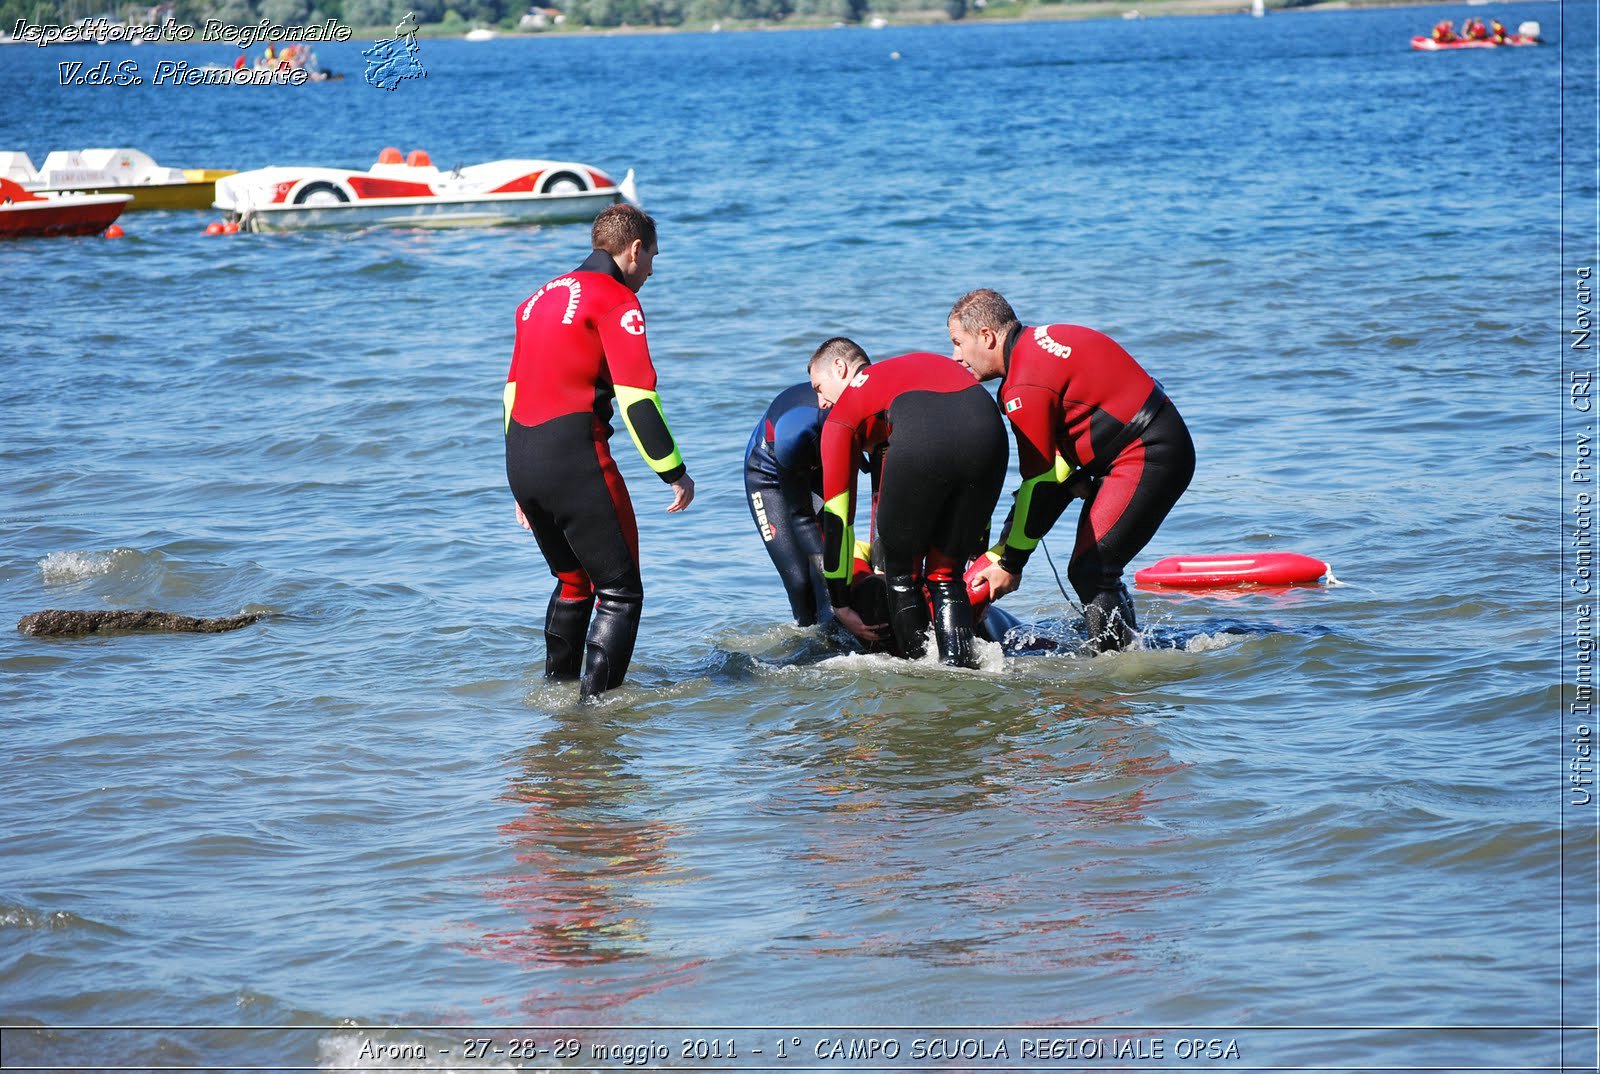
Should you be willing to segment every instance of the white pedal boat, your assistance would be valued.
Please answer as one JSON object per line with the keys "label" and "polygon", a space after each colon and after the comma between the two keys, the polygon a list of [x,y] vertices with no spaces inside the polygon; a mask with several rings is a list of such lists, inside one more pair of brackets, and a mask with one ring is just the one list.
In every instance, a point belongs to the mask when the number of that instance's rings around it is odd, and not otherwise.
{"label": "white pedal boat", "polygon": [[241,172],[217,181],[214,206],[238,221],[242,230],[279,231],[334,227],[461,227],[589,221],[607,206],[623,200],[638,203],[633,170],[629,170],[620,183],[595,167],[582,163],[533,159],[500,160],[444,171],[434,166],[426,153],[415,149],[404,161],[393,148],[383,150],[378,163],[366,171],[312,167],[272,167]]}

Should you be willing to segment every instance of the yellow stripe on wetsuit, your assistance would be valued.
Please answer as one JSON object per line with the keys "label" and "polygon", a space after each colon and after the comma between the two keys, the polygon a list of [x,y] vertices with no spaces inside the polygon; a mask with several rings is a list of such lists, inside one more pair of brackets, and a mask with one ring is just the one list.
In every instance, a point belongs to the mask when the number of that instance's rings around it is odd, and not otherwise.
{"label": "yellow stripe on wetsuit", "polygon": [[823,509],[825,532],[835,528],[827,525],[828,516],[832,516],[840,536],[834,563],[826,562],[827,551],[834,546],[832,539],[825,542],[824,579],[831,581],[847,581],[853,576],[853,557],[855,545],[850,517],[850,492],[846,491],[838,494],[825,503]]}
{"label": "yellow stripe on wetsuit", "polygon": [[682,458],[667,424],[658,393],[654,390],[641,389],[615,383],[614,388],[624,423],[635,446],[646,463],[660,476],[684,469]]}
{"label": "yellow stripe on wetsuit", "polygon": [[1030,554],[1042,538],[1043,532],[1036,536],[1030,536],[1029,520],[1035,503],[1034,496],[1044,486],[1063,486],[1073,474],[1073,468],[1062,455],[1057,453],[1053,467],[1023,482],[1017,491],[1011,525],[1004,536],[1003,547]]}

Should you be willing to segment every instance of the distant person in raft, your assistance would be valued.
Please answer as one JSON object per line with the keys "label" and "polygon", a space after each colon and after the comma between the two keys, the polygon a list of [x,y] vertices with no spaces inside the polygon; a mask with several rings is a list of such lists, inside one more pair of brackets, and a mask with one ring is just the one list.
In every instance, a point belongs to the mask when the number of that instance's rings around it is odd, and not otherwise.
{"label": "distant person in raft", "polygon": [[947,324],[955,359],[981,381],[1003,377],[998,397],[1015,434],[1021,483],[999,545],[987,554],[993,562],[977,574],[995,600],[1015,590],[1030,555],[1074,497],[1084,498],[1067,575],[1082,602],[1090,642],[1099,652],[1126,648],[1133,641],[1137,625],[1132,599],[1121,577],[1126,566],[1149,541],[1190,482],[1195,466],[1194,447],[1185,423],[1160,386],[1121,346],[1104,334],[1085,327],[1063,324],[1023,327],[1008,302],[994,290],[980,288],[962,297],[952,308]]}
{"label": "distant person in raft", "polygon": [[856,458],[863,452],[881,460],[875,527],[887,588],[887,619],[899,655],[915,660],[925,654],[930,614],[941,661],[949,665],[975,667],[972,612],[962,575],[965,564],[982,550],[989,520],[1004,480],[1008,454],[1003,423],[989,395],[961,368],[943,355],[916,352],[871,364],[864,350],[848,338],[836,337],[823,342],[809,361],[809,377],[820,407],[827,410],[820,441],[823,481],[823,569],[838,622],[870,645],[869,625],[849,606],[853,573]]}
{"label": "distant person in raft", "polygon": [[1431,34],[1433,41],[1441,43],[1454,42],[1457,38],[1452,20],[1441,20],[1432,30]]}
{"label": "distant person in raft", "polygon": [[517,308],[514,351],[503,398],[507,474],[521,524],[532,530],[557,585],[549,600],[544,628],[547,678],[581,679],[580,696],[591,699],[622,684],[634,649],[643,600],[636,522],[630,496],[608,447],[615,399],[629,434],[646,463],[673,491],[669,513],[688,508],[695,491],[662,410],[637,293],[651,276],[658,247],[654,220],[631,204],[619,203],[601,211],[592,225],[592,253],[580,266],[549,281]]}

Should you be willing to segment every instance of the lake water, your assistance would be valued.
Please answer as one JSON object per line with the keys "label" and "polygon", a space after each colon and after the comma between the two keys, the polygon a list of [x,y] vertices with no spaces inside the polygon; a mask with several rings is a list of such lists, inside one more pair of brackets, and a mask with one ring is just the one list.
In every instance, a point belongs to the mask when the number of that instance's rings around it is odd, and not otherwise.
{"label": "lake water", "polygon": [[[518,300],[586,254],[586,228],[203,237],[208,214],[129,214],[126,238],[32,241],[1,246],[0,620],[47,607],[159,607],[192,614],[273,613],[238,633],[40,640],[0,631],[0,1002],[6,1066],[398,1068],[418,1042],[438,1068],[515,1067],[513,1040],[538,1039],[535,1066],[601,1065],[594,1044],[685,1040],[734,1041],[702,1066],[950,1067],[916,1039],[1006,1043],[1008,1068],[1594,1069],[1595,1019],[1595,812],[1568,780],[1586,771],[1569,658],[1594,638],[1571,614],[1572,440],[1589,419],[1567,403],[1576,268],[1593,263],[1595,7],[1517,4],[1194,19],[420,43],[427,76],[386,93],[363,83],[359,40],[319,50],[345,81],[301,87],[62,87],[55,64],[70,60],[230,62],[231,47],[0,48],[0,149],[134,145],[178,167],[367,166],[383,145],[427,149],[440,165],[533,155],[635,170],[662,243],[645,304],[666,408],[700,494],[681,516],[623,438],[616,450],[639,507],[647,605],[630,683],[596,708],[540,678],[547,575],[505,489],[499,405]],[[1135,568],[1176,552],[1296,549],[1331,561],[1339,584],[1252,592],[1138,594],[1149,646],[1103,658],[992,655],[976,673],[835,655],[794,627],[743,502],[739,461],[751,424],[825,336],[849,333],[876,355],[942,349],[949,303],[983,284],[1002,289],[1027,323],[1078,321],[1111,333],[1167,385],[1198,444],[1195,482]],[[1465,14],[1542,22],[1549,47],[1422,55],[1406,38]],[[1060,634],[1074,617],[1039,559],[1009,607]],[[830,1055],[830,1041],[893,1037],[901,1053]],[[1025,1054],[1018,1035],[1092,1045]]]}

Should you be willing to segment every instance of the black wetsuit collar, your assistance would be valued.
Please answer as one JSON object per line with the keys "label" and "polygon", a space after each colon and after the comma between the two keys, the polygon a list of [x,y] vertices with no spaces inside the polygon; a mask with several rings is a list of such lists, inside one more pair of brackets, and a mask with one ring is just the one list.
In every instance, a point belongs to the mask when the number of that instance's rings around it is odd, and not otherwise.
{"label": "black wetsuit collar", "polygon": [[1014,322],[1008,331],[1003,346],[1003,360],[1005,372],[1009,373],[1011,353],[1023,330],[1023,326],[1018,322]]}
{"label": "black wetsuit collar", "polygon": [[591,254],[575,271],[592,272],[608,275],[618,282],[626,285],[625,277],[611,254],[605,250],[595,249]]}

